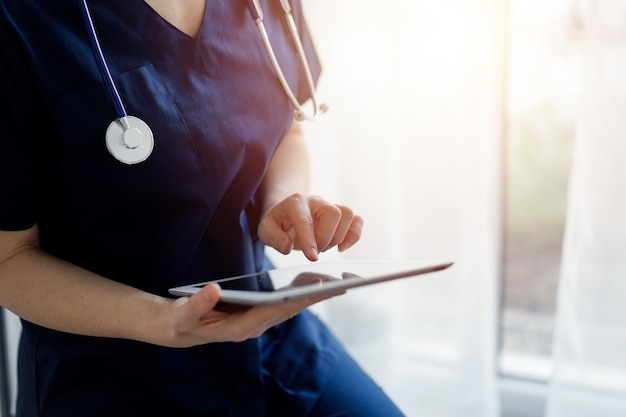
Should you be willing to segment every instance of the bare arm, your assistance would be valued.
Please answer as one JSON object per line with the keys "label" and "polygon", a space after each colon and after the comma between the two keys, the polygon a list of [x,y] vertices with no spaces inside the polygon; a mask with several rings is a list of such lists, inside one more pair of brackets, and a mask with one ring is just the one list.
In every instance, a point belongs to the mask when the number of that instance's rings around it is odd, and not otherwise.
{"label": "bare arm", "polygon": [[43,326],[67,332],[93,336],[127,338],[167,346],[181,347],[220,341],[239,341],[258,336],[269,327],[292,316],[320,299],[295,302],[280,307],[257,307],[244,312],[228,314],[213,310],[219,296],[219,287],[211,284],[192,297],[175,300],[159,297],[102,277],[50,255],[39,247],[37,226],[25,231],[13,232],[0,232],[0,305],[6,307],[27,320]]}
{"label": "bare arm", "polygon": [[309,174],[310,170],[308,150],[304,138],[300,122],[294,121],[291,127],[282,141],[273,157],[262,183],[261,188],[261,194],[263,198],[263,213],[273,206],[294,193],[307,194],[309,190]]}
{"label": "bare arm", "polygon": [[[105,279],[76,266],[49,255],[39,248],[37,226],[28,230],[17,232],[0,232],[0,299],[0,303],[26,319],[44,326],[75,333],[117,337],[131,337],[142,340],[147,340],[153,326],[158,324],[143,319],[156,313],[165,306],[166,301],[118,283]],[[138,317],[142,319],[126,321],[129,317]]]}

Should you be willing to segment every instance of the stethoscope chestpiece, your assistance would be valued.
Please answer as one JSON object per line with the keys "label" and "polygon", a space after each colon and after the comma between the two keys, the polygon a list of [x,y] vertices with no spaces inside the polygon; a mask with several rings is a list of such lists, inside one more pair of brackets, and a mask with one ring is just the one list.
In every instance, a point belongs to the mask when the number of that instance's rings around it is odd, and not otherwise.
{"label": "stethoscope chestpiece", "polygon": [[145,161],[150,155],[154,147],[154,140],[152,132],[148,125],[140,119],[133,116],[127,116],[112,121],[106,131],[106,145],[111,155],[121,162],[130,165]]}

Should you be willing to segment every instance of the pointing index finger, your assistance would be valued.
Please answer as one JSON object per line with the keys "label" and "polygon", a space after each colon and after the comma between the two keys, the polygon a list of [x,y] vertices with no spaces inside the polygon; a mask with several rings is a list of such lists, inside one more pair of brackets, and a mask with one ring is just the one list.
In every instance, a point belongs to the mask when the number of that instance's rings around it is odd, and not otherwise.
{"label": "pointing index finger", "polygon": [[315,235],[315,225],[314,220],[308,205],[302,198],[297,198],[296,203],[290,211],[289,216],[291,222],[296,235],[296,240],[299,244],[300,248],[308,259],[315,262],[318,258],[318,250]]}

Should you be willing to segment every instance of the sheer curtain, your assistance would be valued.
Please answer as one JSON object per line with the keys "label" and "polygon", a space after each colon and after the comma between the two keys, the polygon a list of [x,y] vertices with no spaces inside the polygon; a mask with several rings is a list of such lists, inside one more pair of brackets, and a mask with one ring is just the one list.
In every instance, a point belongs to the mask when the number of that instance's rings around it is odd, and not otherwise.
{"label": "sheer curtain", "polygon": [[[409,416],[450,417],[492,417],[498,415],[495,375],[497,292],[500,222],[500,178],[502,54],[502,11],[499,0],[389,0],[380,2],[317,0],[305,2],[309,22],[325,67],[318,94],[330,105],[330,112],[315,123],[305,125],[312,150],[313,192],[354,207],[367,220],[362,242],[346,253],[324,253],[322,259],[345,257],[366,259],[427,258],[455,260],[453,269],[428,276],[361,289],[323,303],[316,309],[364,366]],[[301,254],[278,259],[280,265],[304,262]]]}
{"label": "sheer curtain", "polygon": [[569,193],[568,216],[559,294],[554,354],[555,370],[551,387],[548,409],[548,417],[585,417],[590,416],[617,417],[626,415],[626,193],[624,186],[626,146],[626,0],[587,0],[580,3],[585,35],[584,49],[583,86]]}

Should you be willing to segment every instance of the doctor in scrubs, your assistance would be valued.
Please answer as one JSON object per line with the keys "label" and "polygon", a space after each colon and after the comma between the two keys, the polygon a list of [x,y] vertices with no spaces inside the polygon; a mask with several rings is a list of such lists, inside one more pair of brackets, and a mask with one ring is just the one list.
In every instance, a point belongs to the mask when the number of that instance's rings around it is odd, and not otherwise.
{"label": "doctor in scrubs", "polygon": [[[266,245],[285,253],[298,248],[311,262],[330,247],[345,250],[359,240],[363,220],[350,209],[307,194],[307,162],[299,121],[294,121],[294,108],[314,95],[312,85],[321,70],[298,2],[227,0],[87,0],[0,0],[0,304],[22,317],[23,331],[19,349],[18,417],[127,416],[233,416],[238,417],[359,416],[394,417],[402,414],[358,367],[324,325],[306,310],[316,299],[228,314],[214,309],[220,289],[212,284],[190,298],[171,299],[168,288],[212,278],[251,273],[272,267],[263,253]],[[290,99],[258,31],[260,13],[282,74],[297,100]],[[282,8],[290,7],[307,60],[299,54]]]}

